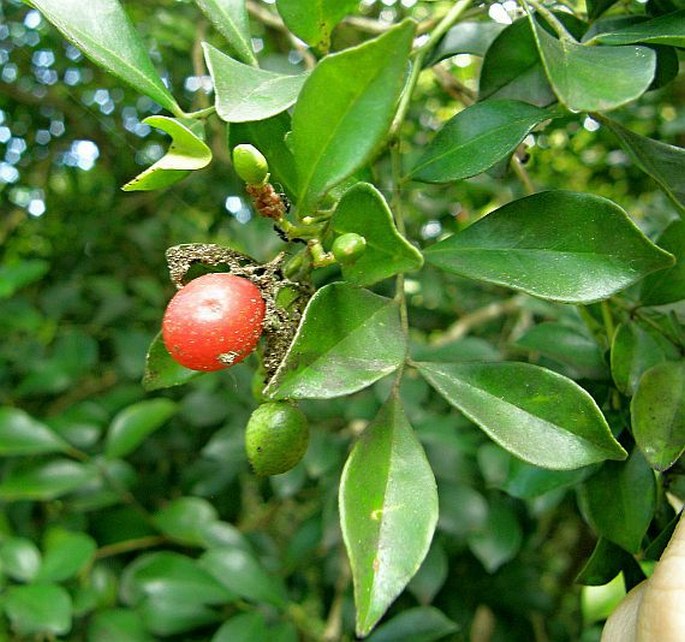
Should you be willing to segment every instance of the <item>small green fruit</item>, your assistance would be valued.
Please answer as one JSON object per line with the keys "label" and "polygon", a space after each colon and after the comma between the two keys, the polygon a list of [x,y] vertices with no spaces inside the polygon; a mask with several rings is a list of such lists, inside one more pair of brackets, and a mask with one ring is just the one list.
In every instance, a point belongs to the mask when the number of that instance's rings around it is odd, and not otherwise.
{"label": "small green fruit", "polygon": [[258,407],[252,414],[246,427],[245,444],[248,461],[257,475],[265,476],[282,474],[293,468],[303,457],[309,443],[309,429],[306,417],[296,406],[286,402],[268,402]]}
{"label": "small green fruit", "polygon": [[343,265],[348,265],[354,263],[364,252],[366,248],[366,239],[361,235],[354,233],[345,233],[335,239],[332,248],[332,252],[337,262]]}
{"label": "small green fruit", "polygon": [[232,155],[234,168],[239,177],[248,184],[262,186],[267,182],[269,175],[269,169],[267,160],[260,151],[250,144],[241,144],[234,147]]}

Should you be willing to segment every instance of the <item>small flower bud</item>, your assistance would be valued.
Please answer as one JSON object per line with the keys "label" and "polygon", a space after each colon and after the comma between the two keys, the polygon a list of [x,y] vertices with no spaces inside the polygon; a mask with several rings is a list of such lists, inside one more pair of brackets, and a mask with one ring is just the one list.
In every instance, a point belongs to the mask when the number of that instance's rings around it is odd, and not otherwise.
{"label": "small flower bud", "polygon": [[234,147],[232,155],[234,168],[239,177],[249,185],[263,185],[267,182],[269,175],[269,167],[266,159],[260,151],[250,144],[241,144]]}
{"label": "small flower bud", "polygon": [[346,233],[335,239],[332,248],[332,253],[338,263],[345,265],[353,264],[364,252],[366,248],[366,239],[361,235],[354,233]]}

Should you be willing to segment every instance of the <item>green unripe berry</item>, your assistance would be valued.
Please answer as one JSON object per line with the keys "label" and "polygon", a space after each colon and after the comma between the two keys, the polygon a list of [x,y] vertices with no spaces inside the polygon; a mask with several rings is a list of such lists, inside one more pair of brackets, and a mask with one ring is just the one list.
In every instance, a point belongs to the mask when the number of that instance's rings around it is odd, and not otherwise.
{"label": "green unripe berry", "polygon": [[364,252],[366,248],[366,239],[361,235],[354,233],[345,233],[335,239],[332,248],[332,253],[338,263],[345,265],[353,264]]}
{"label": "green unripe berry", "polygon": [[269,175],[269,169],[267,160],[260,151],[250,144],[239,144],[233,150],[232,157],[235,170],[239,177],[249,185],[263,185],[267,182]]}
{"label": "green unripe berry", "polygon": [[287,402],[268,402],[258,407],[252,414],[246,427],[245,442],[247,457],[255,473],[261,476],[278,475],[286,472],[293,468],[303,457],[309,443],[309,429],[306,417],[297,407]]}

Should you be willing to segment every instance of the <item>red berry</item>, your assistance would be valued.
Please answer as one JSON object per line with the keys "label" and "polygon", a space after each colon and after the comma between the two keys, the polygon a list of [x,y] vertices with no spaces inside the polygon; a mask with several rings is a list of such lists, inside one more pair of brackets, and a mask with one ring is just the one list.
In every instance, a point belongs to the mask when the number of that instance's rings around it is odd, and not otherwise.
{"label": "red berry", "polygon": [[176,293],[168,305],[163,318],[162,333],[165,346],[173,359],[182,365],[193,370],[212,371],[229,367],[241,361],[254,350],[262,333],[265,310],[265,303],[257,286],[247,279],[226,273],[215,273],[201,276],[193,280]]}

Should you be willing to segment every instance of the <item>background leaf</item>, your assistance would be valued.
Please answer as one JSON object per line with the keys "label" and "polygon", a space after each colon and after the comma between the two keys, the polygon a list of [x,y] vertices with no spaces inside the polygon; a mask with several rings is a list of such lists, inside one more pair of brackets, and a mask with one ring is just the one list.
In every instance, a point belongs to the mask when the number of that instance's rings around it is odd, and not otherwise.
{"label": "background leaf", "polygon": [[204,168],[211,162],[212,156],[210,148],[188,127],[178,119],[157,115],[145,118],[142,122],[168,133],[172,138],[172,142],[166,154],[152,165],[122,187],[123,191],[147,191],[165,188],[185,178],[191,171]]}
{"label": "background leaf", "polygon": [[673,254],[676,259],[676,264],[671,268],[648,275],[643,282],[640,292],[640,300],[645,305],[661,305],[676,302],[685,299],[685,221],[679,220],[671,223],[663,232],[657,240],[658,245]]}
{"label": "background leaf", "polygon": [[619,325],[616,330],[613,339],[611,349],[611,370],[614,381],[618,389],[626,395],[631,396],[635,393],[640,379],[645,371],[660,362],[665,360],[666,356],[662,348],[655,338],[635,323],[626,322]]}
{"label": "background leaf", "polygon": [[225,38],[239,59],[248,64],[257,65],[257,60],[252,50],[249,20],[245,5],[245,0],[194,0],[198,6],[217,29]]}
{"label": "background leaf", "polygon": [[352,265],[343,265],[342,270],[345,280],[360,286],[367,286],[399,273],[421,269],[423,258],[418,250],[400,235],[394,223],[392,214],[382,194],[371,184],[360,182],[345,192],[335,209],[331,222],[332,229],[338,234],[353,232],[365,237],[367,243],[365,252]]}
{"label": "background leaf", "polygon": [[209,524],[218,520],[218,513],[215,507],[206,500],[198,497],[181,497],[174,500],[157,512],[153,517],[155,525],[167,536],[183,544],[193,546],[201,546],[204,542],[204,531]]}
{"label": "background leaf", "polygon": [[113,420],[107,434],[105,452],[108,458],[113,459],[125,457],[138,447],[142,441],[165,424],[176,412],[176,405],[171,399],[158,398],[145,400],[129,406],[120,412]]}
{"label": "background leaf", "polygon": [[656,497],[656,487],[653,473],[640,451],[636,448],[626,462],[605,462],[601,468],[581,486],[580,497],[584,511],[592,524],[600,535],[617,544],[629,552],[636,553],[640,550],[642,541],[654,513]]}
{"label": "background leaf", "polygon": [[62,452],[68,449],[69,445],[46,425],[36,420],[23,410],[16,408],[0,408],[0,456],[22,456],[58,452]]}
{"label": "background leaf", "polygon": [[400,613],[379,627],[367,638],[369,642],[431,642],[442,639],[446,636],[456,632],[459,627],[436,607],[414,607]]}
{"label": "background leaf", "polygon": [[289,30],[293,32],[300,39],[321,52],[328,52],[330,45],[331,33],[336,24],[344,17],[349,14],[354,13],[358,6],[358,0],[314,0],[304,3],[299,0],[277,0],[276,4],[279,12]]}
{"label": "background leaf", "polygon": [[[568,302],[590,302],[604,299],[638,281],[649,273],[672,265],[673,257],[652,244],[616,204],[598,196],[562,191],[538,193],[512,202],[489,214],[466,229],[426,249],[423,254],[428,262],[450,272],[519,289],[542,298]],[[613,239],[611,244],[606,243],[607,234]]]}
{"label": "background leaf", "polygon": [[650,465],[657,470],[662,471],[673,465],[685,450],[685,360],[675,362],[666,362],[655,365],[643,374],[631,403],[631,413],[634,438]]}
{"label": "background leaf", "polygon": [[212,638],[211,642],[254,642],[258,640],[262,640],[271,639],[267,630],[266,622],[263,614],[258,611],[249,611],[251,612],[241,613],[230,618],[220,627]]}
{"label": "background leaf", "polygon": [[434,49],[426,59],[425,66],[430,67],[444,59],[458,54],[465,53],[477,56],[483,56],[497,36],[505,29],[506,25],[495,22],[477,21],[463,21],[450,28]]}
{"label": "background leaf", "polygon": [[72,623],[72,601],[68,592],[60,586],[52,584],[42,583],[23,586],[12,586],[8,588],[3,600],[3,609],[11,624],[14,631],[20,635],[63,636],[70,631]]}
{"label": "background leaf", "polygon": [[304,214],[313,208],[326,192],[365,164],[380,144],[390,125],[405,77],[408,57],[414,34],[414,23],[406,20],[374,40],[326,57],[317,66],[305,83],[293,113],[292,145],[299,179],[300,196],[298,207]]}
{"label": "background leaf", "polygon": [[612,435],[606,421],[590,395],[571,380],[540,367],[522,363],[451,364],[422,363],[417,365],[422,374],[446,400],[484,430],[492,439],[514,455],[537,466],[560,470],[577,468],[609,458],[620,459],[625,458],[625,452]]}
{"label": "background leaf", "polygon": [[203,43],[205,59],[215,87],[215,101],[217,113],[222,120],[230,123],[262,120],[282,112],[294,103],[307,77],[307,74],[281,74],[256,68],[234,60],[207,43]]}
{"label": "background leaf", "polygon": [[54,528],[46,533],[43,544],[43,559],[36,580],[46,582],[61,582],[71,578],[93,561],[97,547],[95,540],[83,532],[73,532],[60,528]]}
{"label": "background leaf", "polygon": [[96,472],[93,467],[66,459],[56,459],[47,462],[36,464],[13,470],[3,478],[0,484],[0,499],[7,501],[32,500],[51,500],[75,490],[84,485],[96,476]]}
{"label": "background leaf", "polygon": [[649,48],[637,46],[609,47],[590,47],[579,44],[569,39],[559,40],[540,27],[531,15],[530,20],[541,57],[549,80],[559,100],[574,112],[611,110],[634,100],[645,92],[653,80],[656,67],[656,54]]}
{"label": "background leaf", "polygon": [[344,467],[339,492],[341,526],[352,569],[357,615],[357,635],[364,636],[369,632],[416,572],[428,551],[438,517],[438,498],[432,470],[398,400],[392,397],[358,439]]}
{"label": "background leaf", "polygon": [[110,609],[95,613],[90,622],[88,630],[88,642],[153,642],[152,638],[146,631],[139,613],[123,609]]}
{"label": "background leaf", "polygon": [[30,582],[36,577],[41,565],[41,554],[34,542],[27,538],[23,537],[8,537],[0,546],[0,561],[2,565],[3,574],[19,582]]}
{"label": "background leaf", "polygon": [[171,112],[177,114],[181,111],[175,100],[158,75],[148,55],[146,48],[117,0],[89,0],[88,10],[84,12],[82,0],[32,0],[31,4],[37,8],[65,37],[97,64],[152,99]]}
{"label": "background leaf", "polygon": [[467,178],[485,171],[513,152],[533,128],[545,120],[553,117],[553,112],[520,101],[508,100],[488,100],[468,107],[449,120],[438,132],[410,172],[410,176],[416,180],[428,182],[445,182]]}
{"label": "background leaf", "polygon": [[656,17],[646,21],[634,24],[606,33],[600,33],[593,39],[603,44],[612,45],[622,45],[636,43],[643,43],[667,45],[678,47],[685,47],[685,9],[672,13]]}
{"label": "background leaf", "polygon": [[343,283],[333,283],[318,290],[308,304],[296,335],[279,368],[263,393],[274,399],[301,398],[329,398],[344,395],[361,389],[396,370],[404,358],[406,347],[400,331],[398,310],[395,304],[390,300]]}

